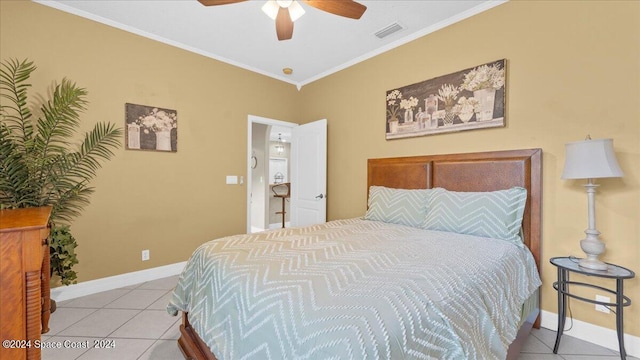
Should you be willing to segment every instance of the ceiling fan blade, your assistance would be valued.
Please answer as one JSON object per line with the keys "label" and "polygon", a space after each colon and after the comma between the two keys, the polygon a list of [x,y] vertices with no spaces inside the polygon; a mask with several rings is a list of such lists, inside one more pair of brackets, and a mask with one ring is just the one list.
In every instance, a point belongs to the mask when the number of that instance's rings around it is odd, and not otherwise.
{"label": "ceiling fan blade", "polygon": [[291,20],[288,8],[280,7],[276,19],[276,30],[277,36],[279,41],[287,40],[292,38],[294,24]]}
{"label": "ceiling fan blade", "polygon": [[354,1],[348,0],[301,0],[305,3],[320,10],[344,17],[355,19],[359,19],[363,14],[366,11],[367,7]]}
{"label": "ceiling fan blade", "polygon": [[210,6],[223,5],[237,3],[247,1],[245,0],[198,0],[202,5],[206,6]]}

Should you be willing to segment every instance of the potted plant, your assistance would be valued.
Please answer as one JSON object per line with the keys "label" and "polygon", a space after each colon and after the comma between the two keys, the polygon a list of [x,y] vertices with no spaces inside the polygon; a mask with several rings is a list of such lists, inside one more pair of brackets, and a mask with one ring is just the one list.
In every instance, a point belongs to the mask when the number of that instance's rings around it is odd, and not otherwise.
{"label": "potted plant", "polygon": [[493,119],[493,114],[495,99],[495,95],[496,91],[504,86],[505,82],[505,72],[497,63],[490,66],[485,64],[475,68],[466,73],[464,77],[461,89],[473,92],[475,98],[479,103],[480,111],[476,113],[477,121],[484,121]]}
{"label": "potted plant", "polygon": [[453,110],[454,105],[456,104],[456,100],[459,93],[459,89],[451,84],[443,84],[438,92],[437,98],[444,103],[445,109],[445,116],[443,121],[444,126],[452,126],[456,114]]}
{"label": "potted plant", "polygon": [[467,98],[463,96],[458,99],[457,104],[453,108],[453,112],[457,114],[460,119],[463,123],[467,123],[471,118],[474,114],[479,112],[479,101],[474,98]]}
{"label": "potted plant", "polygon": [[405,110],[404,117],[404,123],[408,123],[413,122],[414,115],[413,110],[418,104],[418,99],[412,96],[408,99],[402,99],[400,103],[400,108],[404,109]]}
{"label": "potted plant", "polygon": [[387,121],[389,125],[389,133],[396,133],[398,128],[400,108],[400,101],[402,101],[402,93],[397,89],[388,93],[386,98],[387,102]]}
{"label": "potted plant", "polygon": [[151,130],[155,134],[156,140],[156,150],[171,151],[171,131],[177,128],[177,114],[174,112],[168,112],[154,107],[148,114],[141,116],[132,123],[142,128],[144,133],[148,135]]}
{"label": "potted plant", "polygon": [[4,208],[18,208],[48,206],[52,207],[50,219],[51,233],[49,240],[53,275],[58,275],[63,285],[75,284],[77,273],[71,268],[78,263],[74,250],[77,245],[67,226],[71,219],[80,214],[94,190],[88,183],[95,177],[102,161],[108,160],[114,155],[113,150],[119,147],[122,130],[113,124],[98,122],[76,145],[77,133],[80,126],[80,115],[87,107],[87,91],[66,78],[54,85],[50,99],[42,101],[37,112],[33,112],[30,108],[40,97],[28,99],[29,78],[36,68],[32,61],[12,59],[0,63],[0,145],[0,206]]}

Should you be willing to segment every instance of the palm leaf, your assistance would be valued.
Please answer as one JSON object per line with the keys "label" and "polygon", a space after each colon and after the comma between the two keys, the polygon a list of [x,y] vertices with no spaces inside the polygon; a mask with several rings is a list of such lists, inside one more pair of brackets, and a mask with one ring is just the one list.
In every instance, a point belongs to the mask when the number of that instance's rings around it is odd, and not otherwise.
{"label": "palm leaf", "polygon": [[26,60],[20,61],[16,59],[11,59],[2,63],[0,67],[0,97],[9,101],[9,105],[0,105],[0,113],[6,126],[11,130],[13,136],[20,136],[25,142],[32,137],[33,127],[30,121],[28,121],[31,116],[31,112],[27,105],[27,91],[31,84],[26,83],[32,73],[36,68],[32,62]]}
{"label": "palm leaf", "polygon": [[[52,205],[51,223],[67,223],[80,214],[89,201],[94,189],[88,185],[95,177],[101,164],[114,156],[113,150],[119,147],[123,132],[113,124],[98,122],[91,131],[85,134],[80,144],[74,145],[73,140],[77,138],[77,131],[81,124],[80,116],[87,108],[87,91],[66,78],[56,85],[50,99],[40,106],[41,117],[34,121],[27,100],[27,89],[31,86],[28,82],[31,74],[36,68],[31,61],[10,59],[0,64],[0,97],[3,101],[0,107],[0,207],[17,208]],[[54,271],[61,276],[63,284],[76,277],[71,268],[75,263],[68,262],[66,266],[56,267]],[[52,258],[60,259],[65,257],[52,247]],[[77,150],[72,150],[77,145]]]}
{"label": "palm leaf", "polygon": [[32,193],[30,186],[28,169],[25,163],[17,142],[11,138],[11,131],[3,122],[0,125],[0,203],[12,208],[23,207],[34,203]]}

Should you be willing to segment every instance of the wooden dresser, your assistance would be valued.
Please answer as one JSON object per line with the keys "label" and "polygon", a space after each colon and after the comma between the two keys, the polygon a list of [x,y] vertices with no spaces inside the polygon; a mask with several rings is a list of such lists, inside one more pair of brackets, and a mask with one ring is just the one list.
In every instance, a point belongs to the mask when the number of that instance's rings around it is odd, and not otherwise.
{"label": "wooden dresser", "polygon": [[44,299],[49,299],[49,257],[48,245],[46,241],[48,234],[48,221],[51,209],[47,207],[9,210],[0,210],[0,340],[4,341],[0,349],[0,360],[5,360],[41,359],[41,353],[36,341],[40,341],[42,328],[43,308]]}

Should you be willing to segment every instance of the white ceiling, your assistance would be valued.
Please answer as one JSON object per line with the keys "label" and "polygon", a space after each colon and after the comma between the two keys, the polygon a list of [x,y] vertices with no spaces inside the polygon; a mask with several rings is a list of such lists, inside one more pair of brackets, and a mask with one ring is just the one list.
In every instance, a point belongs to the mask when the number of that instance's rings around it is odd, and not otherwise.
{"label": "white ceiling", "polygon": [[[195,0],[33,0],[38,3],[80,16],[212,58],[293,84],[299,88],[304,85],[461,20],[501,4],[507,1],[419,0],[407,1],[389,0],[357,1],[368,7],[361,19],[354,20],[327,13],[301,3],[307,13],[295,22],[293,39],[284,41],[277,41],[274,22],[260,10],[265,1],[250,1],[226,5],[205,7]],[[404,29],[380,40],[373,34],[395,22],[399,23]],[[285,75],[281,70],[286,67],[294,69],[292,75]]]}

